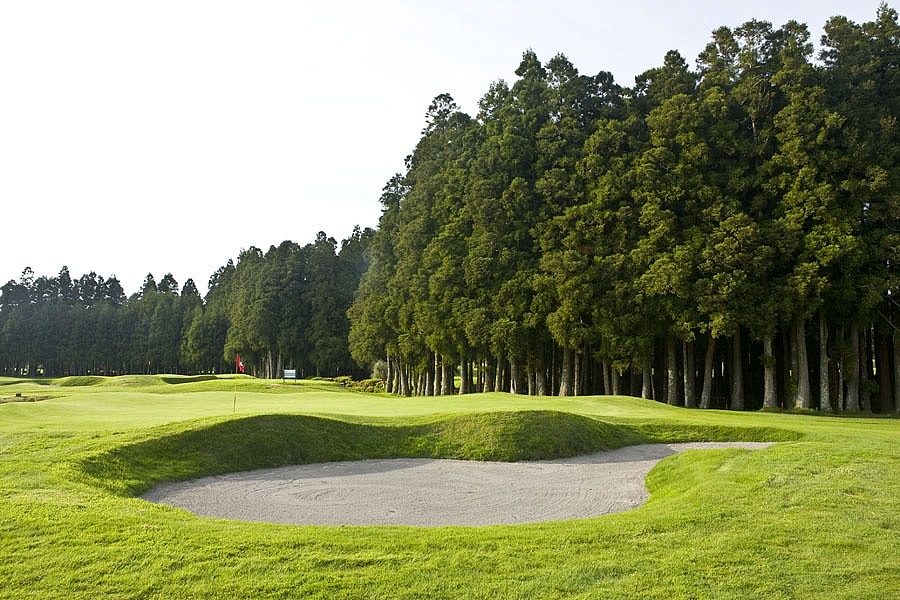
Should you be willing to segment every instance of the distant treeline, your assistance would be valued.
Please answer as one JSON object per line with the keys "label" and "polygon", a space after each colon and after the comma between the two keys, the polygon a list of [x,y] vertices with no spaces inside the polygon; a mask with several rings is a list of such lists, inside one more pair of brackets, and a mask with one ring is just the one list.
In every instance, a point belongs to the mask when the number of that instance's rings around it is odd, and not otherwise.
{"label": "distant treeline", "polygon": [[434,98],[420,140],[400,172],[385,185],[378,230],[357,231],[340,245],[323,234],[306,247],[288,241],[264,253],[253,247],[213,274],[205,299],[188,280],[181,291],[169,275],[157,283],[149,276],[141,292],[126,299],[117,281],[90,274],[73,283],[65,270],[53,278],[24,276],[3,286],[0,296],[0,373],[54,374],[230,371],[237,353],[257,376],[276,377],[285,366],[307,375],[352,374],[358,366],[386,361],[389,388],[396,393],[429,395],[499,390],[540,395],[627,393],[693,407],[900,411],[900,27],[897,12],[883,5],[872,22],[857,24],[839,16],[828,20],[817,63],[806,26],[792,21],[779,28],[759,20],[717,29],[693,69],[673,50],[660,66],[639,75],[632,88],[619,87],[608,72],[584,76],[561,54],[544,64],[526,51],[511,85],[499,80],[482,97],[476,117],[463,114],[447,93]]}
{"label": "distant treeline", "polygon": [[347,343],[349,324],[346,313],[362,274],[367,269],[367,246],[373,232],[356,230],[340,244],[321,232],[313,243],[302,246],[288,240],[264,253],[255,246],[241,253],[236,264],[230,260],[211,276],[207,296],[202,299],[193,280],[187,279],[182,288],[169,273],[158,282],[149,273],[140,291],[127,298],[116,277],[105,279],[93,272],[73,280],[65,266],[56,277],[37,276],[27,267],[18,281],[11,280],[0,288],[0,375],[58,376],[92,374],[234,372],[236,354],[240,354],[248,372],[268,378],[280,377],[282,368],[293,368],[305,376],[348,374],[364,375],[349,355]]}
{"label": "distant treeline", "polygon": [[450,95],[439,95],[429,108],[422,136],[401,173],[389,181],[382,196],[383,213],[372,243],[372,262],[351,310],[350,350],[360,362],[389,359],[391,389],[402,394],[454,394],[454,376],[461,376],[459,392],[503,390],[533,394],[630,393],[686,406],[745,408],[771,407],[890,411],[900,409],[900,42],[897,13],[883,4],[872,22],[857,24],[838,16],[827,22],[817,63],[807,27],[792,21],[779,28],[758,20],[715,30],[693,71],[677,51],[668,52],[662,65],[638,76],[632,89],[617,86],[608,72],[585,77],[561,54],[542,64],[533,52],[525,52],[513,83],[495,82],[481,99],[476,117],[460,112]]}

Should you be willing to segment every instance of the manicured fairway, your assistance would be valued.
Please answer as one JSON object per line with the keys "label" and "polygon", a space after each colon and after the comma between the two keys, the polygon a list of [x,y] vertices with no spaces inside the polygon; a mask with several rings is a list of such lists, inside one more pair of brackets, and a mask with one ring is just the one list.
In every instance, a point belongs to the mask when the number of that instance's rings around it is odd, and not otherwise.
{"label": "manicured fairway", "polygon": [[[444,398],[399,398],[352,393],[327,383],[280,384],[248,379],[201,380],[174,376],[22,382],[0,379],[0,397],[48,397],[40,401],[0,403],[0,598],[190,598],[194,597],[431,598],[885,598],[900,595],[900,420],[686,410],[632,398],[534,398],[497,394]],[[664,459],[647,477],[652,499],[637,511],[585,520],[514,526],[426,528],[398,527],[300,527],[210,519],[133,498],[159,481],[295,463],[398,456],[504,460],[552,458],[643,442],[736,439],[781,442],[768,449],[689,452]]]}

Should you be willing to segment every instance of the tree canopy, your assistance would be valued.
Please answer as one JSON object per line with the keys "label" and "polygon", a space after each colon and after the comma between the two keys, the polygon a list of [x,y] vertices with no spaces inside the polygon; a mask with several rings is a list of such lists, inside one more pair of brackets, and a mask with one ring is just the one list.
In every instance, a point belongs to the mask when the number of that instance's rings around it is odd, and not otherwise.
{"label": "tree canopy", "polygon": [[114,275],[106,279],[92,272],[73,281],[66,266],[55,277],[35,277],[31,269],[25,269],[18,281],[12,280],[0,288],[0,373],[11,375],[43,375],[52,376],[94,374],[234,372],[234,359],[239,353],[250,373],[265,377],[279,377],[283,368],[293,368],[306,376],[334,376],[340,374],[364,374],[350,357],[347,341],[349,323],[346,312],[368,262],[368,248],[373,231],[356,229],[340,244],[321,232],[314,243],[303,246],[288,240],[264,253],[255,246],[241,252],[236,264],[230,260],[210,277],[208,294],[202,299],[194,280],[188,279],[181,288],[170,272],[158,281],[149,273],[139,291],[128,298]]}
{"label": "tree canopy", "polygon": [[351,351],[358,361],[388,360],[393,391],[406,394],[452,393],[453,387],[434,382],[459,374],[458,392],[499,390],[537,394],[632,393],[688,406],[898,409],[898,234],[898,71],[900,55],[897,12],[882,5],[873,22],[857,24],[836,16],[826,24],[820,60],[815,63],[807,26],[791,21],[778,28],[759,20],[715,30],[693,69],[677,51],[667,52],[662,65],[638,76],[632,89],[617,86],[609,73],[584,76],[560,53],[545,64],[530,50],[524,53],[513,82],[496,81],[482,97],[476,117],[462,113],[449,94],[440,94],[429,108],[421,138],[401,172],[386,185],[381,219],[373,240],[373,259],[351,310]]}

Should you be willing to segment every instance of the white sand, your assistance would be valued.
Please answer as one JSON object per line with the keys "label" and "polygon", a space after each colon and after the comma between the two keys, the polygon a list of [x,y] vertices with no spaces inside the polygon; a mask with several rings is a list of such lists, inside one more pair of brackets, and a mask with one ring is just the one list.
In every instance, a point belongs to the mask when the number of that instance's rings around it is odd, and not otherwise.
{"label": "white sand", "polygon": [[146,500],[182,508],[198,515],[261,522],[318,525],[409,525],[424,526],[514,524],[584,518],[636,509],[649,499],[644,483],[645,476],[661,459],[684,450],[735,447],[750,449],[766,447],[769,443],[734,443],[697,443],[641,445],[567,459],[511,463],[424,459],[397,459],[313,464],[252,471],[160,485],[141,496]]}

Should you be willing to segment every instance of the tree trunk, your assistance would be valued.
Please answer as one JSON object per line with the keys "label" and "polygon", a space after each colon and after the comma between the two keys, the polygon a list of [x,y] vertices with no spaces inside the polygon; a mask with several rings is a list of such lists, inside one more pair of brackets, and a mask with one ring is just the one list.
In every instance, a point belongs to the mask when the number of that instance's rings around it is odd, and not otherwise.
{"label": "tree trunk", "polygon": [[574,354],[573,388],[573,392],[575,396],[579,396],[583,395],[583,357],[577,350]]}
{"label": "tree trunk", "polygon": [[696,387],[696,370],[694,345],[693,341],[685,341],[683,344],[683,374],[684,386],[683,386],[685,405],[688,408],[696,408],[697,403],[695,387]]}
{"label": "tree trunk", "polygon": [[602,362],[603,384],[604,388],[603,393],[606,395],[612,395],[612,390],[611,375],[610,373],[611,369],[609,364],[605,361]]}
{"label": "tree trunk", "polygon": [[829,332],[826,313],[823,306],[819,313],[820,351],[819,371],[820,387],[820,410],[824,412],[833,412],[833,408],[830,390],[830,381],[829,377],[830,369],[830,359],[828,353]]}
{"label": "tree trunk", "polygon": [[900,330],[895,329],[893,332],[893,366],[894,378],[893,383],[894,387],[893,391],[894,403],[894,411],[900,414]]}
{"label": "tree trunk", "polygon": [[851,353],[847,358],[847,368],[845,376],[846,392],[846,410],[852,412],[860,412],[859,386],[860,358],[860,347],[859,323],[858,319],[855,315],[851,320],[849,338],[848,342]]}
{"label": "tree trunk", "polygon": [[871,393],[869,382],[873,379],[874,375],[872,368],[872,358],[874,355],[874,332],[872,327],[866,327],[860,333],[859,366],[859,406],[861,411],[870,411],[872,406],[871,401]]}
{"label": "tree trunk", "polygon": [[778,409],[776,380],[777,382],[777,366],[774,354],[774,334],[766,333],[763,338],[764,389],[763,408],[770,409]]}
{"label": "tree trunk", "polygon": [[574,394],[573,383],[575,350],[564,346],[563,351],[562,371],[561,369],[559,396],[570,396]]}
{"label": "tree trunk", "polygon": [[388,353],[387,360],[387,373],[386,390],[390,393],[394,393],[394,363],[390,353]]}
{"label": "tree trunk", "polygon": [[679,405],[677,351],[676,340],[673,335],[668,334],[666,338],[666,367],[667,381],[666,392],[667,404],[674,406]]}
{"label": "tree trunk", "polygon": [[556,394],[558,389],[557,376],[557,362],[558,348],[557,344],[553,343],[550,345],[551,353],[549,375],[549,385],[550,395]]}
{"label": "tree trunk", "polygon": [[474,387],[473,392],[476,393],[483,392],[484,386],[484,361],[478,361],[477,375],[473,374],[474,380]]}
{"label": "tree trunk", "polygon": [[429,396],[434,396],[435,374],[433,354],[428,350],[427,355],[429,359],[426,366],[424,389],[424,395]]}
{"label": "tree trunk", "polygon": [[407,369],[405,365],[401,363],[399,366],[400,395],[405,396],[410,396],[410,392],[408,376]]}
{"label": "tree trunk", "polygon": [[781,344],[781,373],[782,383],[779,396],[779,405],[783,409],[789,406],[793,399],[794,381],[794,376],[796,372],[796,364],[794,346],[791,341],[793,333],[792,327],[789,327],[787,331],[782,331],[780,336]]}
{"label": "tree trunk", "polygon": [[611,381],[612,395],[619,395],[620,376],[617,370],[613,366],[611,369]]}
{"label": "tree trunk", "polygon": [[[842,362],[837,370],[837,388],[836,386],[837,400],[836,407],[838,412],[846,411],[846,406],[845,402],[846,398],[844,383],[844,367]],[[843,344],[843,331],[841,334],[841,344]]]}
{"label": "tree trunk", "polygon": [[805,319],[799,318],[796,322],[794,328],[793,342],[796,348],[797,366],[797,372],[796,376],[797,388],[794,404],[795,409],[807,409],[811,408],[811,396],[810,389],[809,368],[806,341]]}
{"label": "tree trunk", "polygon": [[843,409],[844,396],[843,389],[842,361],[840,349],[844,346],[843,323],[838,323],[833,327],[829,327],[829,339],[831,350],[831,354],[829,357],[829,375],[830,398],[833,413],[840,413]]}
{"label": "tree trunk", "polygon": [[438,353],[434,353],[434,362],[433,366],[434,376],[433,390],[435,395],[441,395],[442,377],[442,357]]}
{"label": "tree trunk", "polygon": [[400,370],[399,361],[395,359],[392,364],[393,364],[393,381],[391,390],[394,395],[400,395]]}
{"label": "tree trunk", "polygon": [[893,412],[893,398],[891,381],[892,363],[890,357],[892,343],[891,338],[881,325],[875,328],[876,352],[876,371],[878,376],[879,394],[879,413],[884,414]]}
{"label": "tree trunk", "polygon": [[469,394],[470,392],[468,372],[468,357],[463,352],[460,361],[459,369],[460,377],[460,383],[458,393],[460,395]]}
{"label": "tree trunk", "polygon": [[549,395],[548,383],[546,374],[545,351],[545,344],[538,344],[538,348],[535,359],[536,364],[535,369],[535,377],[536,395],[543,396]]}
{"label": "tree trunk", "polygon": [[452,360],[445,356],[442,357],[441,395],[449,396],[454,394],[454,382],[455,368]]}
{"label": "tree trunk", "polygon": [[523,394],[526,392],[524,379],[523,375],[524,375],[521,365],[518,359],[510,358],[510,392],[514,394]]}
{"label": "tree trunk", "polygon": [[730,406],[731,410],[744,410],[745,406],[743,379],[743,370],[741,328],[738,324],[735,334],[732,339],[731,366],[731,399]]}
{"label": "tree trunk", "polygon": [[494,357],[488,356],[485,361],[484,392],[491,392],[495,391],[495,383],[497,363]]}
{"label": "tree trunk", "polygon": [[585,359],[585,375],[586,379],[585,384],[585,395],[595,396],[602,393],[602,377],[600,365],[600,361],[597,360],[592,349],[589,354]]}
{"label": "tree trunk", "polygon": [[708,341],[705,355],[704,366],[703,388],[701,394],[700,409],[709,409],[711,405],[714,363],[715,356],[716,338],[710,335]]}
{"label": "tree trunk", "polygon": [[735,334],[731,339],[731,346],[728,355],[728,365],[730,388],[729,410],[744,410],[743,362],[742,357],[742,349],[741,328],[738,324]]}
{"label": "tree trunk", "polygon": [[652,359],[648,357],[643,359],[642,368],[642,380],[641,397],[645,399],[652,399]]}

